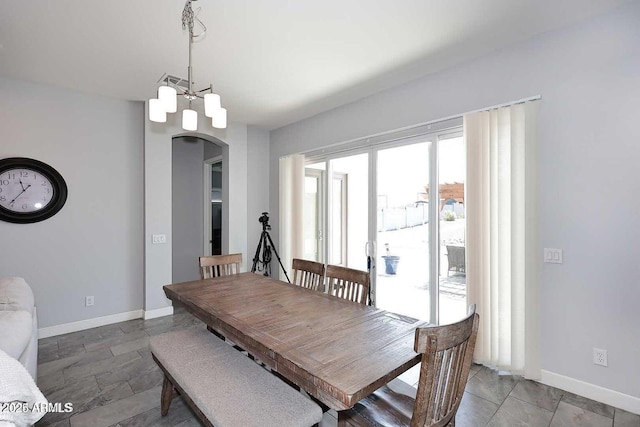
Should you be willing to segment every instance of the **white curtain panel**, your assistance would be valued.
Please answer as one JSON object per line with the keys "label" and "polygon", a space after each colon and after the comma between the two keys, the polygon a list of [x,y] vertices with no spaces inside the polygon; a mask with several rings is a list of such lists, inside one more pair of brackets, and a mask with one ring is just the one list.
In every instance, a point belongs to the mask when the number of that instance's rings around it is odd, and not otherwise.
{"label": "white curtain panel", "polygon": [[[303,220],[305,161],[304,155],[298,154],[279,158],[279,240],[280,248],[279,252],[284,267],[291,273],[292,258],[302,257],[303,252]],[[280,280],[287,280],[280,268]]]}
{"label": "white curtain panel", "polygon": [[537,118],[538,100],[492,110],[467,114],[464,118],[464,135],[467,153],[467,181],[465,198],[467,215],[467,273],[468,303],[477,305],[480,323],[474,358],[479,363],[534,379],[540,378],[539,346],[538,267],[539,259],[537,169]]}

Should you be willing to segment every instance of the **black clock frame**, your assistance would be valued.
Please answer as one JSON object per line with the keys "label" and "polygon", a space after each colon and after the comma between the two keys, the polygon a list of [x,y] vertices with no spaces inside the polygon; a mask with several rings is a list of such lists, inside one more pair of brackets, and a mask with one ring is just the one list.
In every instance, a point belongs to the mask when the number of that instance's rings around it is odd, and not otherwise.
{"label": "black clock frame", "polygon": [[51,183],[53,187],[53,196],[51,201],[44,207],[38,211],[22,213],[12,211],[0,206],[0,220],[8,222],[22,224],[39,222],[47,219],[51,217],[61,210],[65,203],[67,198],[68,189],[65,181],[60,173],[52,167],[47,164],[37,160],[28,158],[15,157],[0,159],[0,177],[6,171],[11,169],[22,168],[33,170],[46,177]]}

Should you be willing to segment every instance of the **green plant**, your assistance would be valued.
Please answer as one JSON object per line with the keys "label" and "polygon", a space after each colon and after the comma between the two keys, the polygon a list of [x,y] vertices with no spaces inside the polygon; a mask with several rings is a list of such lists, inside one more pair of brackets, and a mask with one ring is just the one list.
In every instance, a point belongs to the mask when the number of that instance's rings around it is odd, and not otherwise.
{"label": "green plant", "polygon": [[454,211],[445,211],[443,214],[443,219],[446,221],[455,221],[457,217]]}

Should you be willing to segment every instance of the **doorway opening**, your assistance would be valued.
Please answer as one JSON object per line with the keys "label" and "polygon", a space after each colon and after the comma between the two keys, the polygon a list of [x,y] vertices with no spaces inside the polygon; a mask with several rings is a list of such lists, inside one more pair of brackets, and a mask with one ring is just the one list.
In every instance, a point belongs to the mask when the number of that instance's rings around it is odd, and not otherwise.
{"label": "doorway opening", "polygon": [[[172,281],[176,283],[200,279],[198,257],[212,254],[213,238],[212,211],[212,201],[213,158],[218,160],[218,172],[216,206],[218,210],[217,218],[221,218],[222,206],[222,147],[212,141],[196,136],[177,136],[172,139],[172,172],[171,176],[172,188],[171,196],[172,212],[172,231],[171,235],[172,253]],[[221,248],[222,236],[222,225],[216,225],[216,233],[218,240],[218,247]]]}
{"label": "doorway opening", "polygon": [[211,255],[222,255],[222,168],[222,160],[214,160],[214,163],[209,164],[211,177],[210,180],[210,215],[211,233],[204,238],[209,237],[210,251]]}

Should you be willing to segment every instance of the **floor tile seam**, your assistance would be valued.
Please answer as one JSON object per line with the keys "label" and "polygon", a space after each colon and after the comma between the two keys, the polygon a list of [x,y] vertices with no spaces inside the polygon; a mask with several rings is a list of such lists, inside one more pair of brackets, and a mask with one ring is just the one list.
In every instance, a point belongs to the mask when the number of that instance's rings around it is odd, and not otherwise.
{"label": "floor tile seam", "polygon": [[101,391],[105,391],[105,389],[109,388],[121,383],[127,383],[132,392],[132,394],[136,394],[137,393],[133,392],[133,388],[129,382],[129,379],[124,380],[115,382],[110,384],[104,384],[104,386],[101,386],[99,381],[97,380],[97,376],[99,375],[106,374],[112,374],[115,372],[108,372],[106,373],[98,374],[98,375],[94,375],[95,378],[99,388]]}
{"label": "floor tile seam", "polygon": [[[511,387],[502,401],[498,403],[499,402],[492,401],[488,399],[483,399],[489,401],[495,404],[497,404],[501,406],[504,402],[511,394],[520,380],[515,382],[513,386]],[[474,396],[482,398],[482,397],[476,394],[469,390],[465,387],[465,392],[469,392],[469,393],[474,395]]]}
{"label": "floor tile seam", "polygon": [[616,416],[618,413],[618,411],[621,411],[629,413],[637,417],[638,417],[638,421],[637,426],[640,426],[640,414],[636,414],[628,411],[622,410],[624,409],[614,407],[614,413],[613,422],[613,426],[615,427],[615,424]]}
{"label": "floor tile seam", "polygon": [[[614,419],[616,407],[607,404],[599,401],[587,398],[586,397],[569,392],[564,392],[562,397],[561,400],[568,404],[570,405],[586,411],[600,415],[606,418],[613,419]],[[592,411],[571,403],[565,400],[562,400],[563,399],[565,395],[569,395],[571,394],[592,401],[599,405],[604,405],[605,407],[609,407],[613,409],[613,415],[611,416]]]}
{"label": "floor tile seam", "polygon": [[[111,349],[111,347],[122,344],[125,344],[130,342],[137,341],[134,339],[103,346],[104,347],[98,347],[91,350],[87,349],[86,345],[89,344],[89,345],[96,344],[118,337],[122,337],[140,331],[131,331],[128,333],[123,331],[123,335],[119,335],[88,343],[83,343],[83,345],[85,352],[96,351],[102,350],[107,348]],[[142,336],[137,339],[141,339],[145,337]],[[146,331],[142,331],[147,335]]]}
{"label": "floor tile seam", "polygon": [[480,396],[469,391],[465,390],[465,391],[463,394],[463,399],[464,397],[464,393],[468,393],[472,395],[476,398],[480,399],[485,402],[490,403],[499,407],[501,407],[504,402],[504,401],[501,403],[497,403],[495,402]]}
{"label": "floor tile seam", "polygon": [[[78,380],[90,377],[112,372],[114,372],[110,370],[105,371],[81,376],[74,378],[72,380]],[[111,352],[112,356],[108,358],[96,360],[80,366],[80,367],[85,366],[92,363],[99,363],[109,361],[119,356],[114,356]],[[123,367],[140,359],[142,359],[142,357],[139,353],[138,356],[135,358],[125,361],[124,365],[116,367],[118,369],[122,369]],[[67,381],[67,372],[70,368],[74,368],[74,366],[70,366],[62,370],[64,380]],[[104,351],[105,349],[99,350]]]}
{"label": "floor tile seam", "polygon": [[[614,409],[614,416],[612,417],[605,415],[592,411],[589,410],[573,404],[566,401],[563,401],[565,404],[573,407],[578,409],[578,410],[593,414],[607,419],[612,420],[612,426],[613,424],[614,419],[615,421],[615,407],[613,407]],[[600,402],[595,401],[595,402],[600,403]]]}
{"label": "floor tile seam", "polygon": [[[501,406],[504,401],[505,400],[506,400],[506,396],[504,400],[501,402],[499,403],[485,398],[469,390],[465,389],[465,393],[466,392],[473,395],[473,396],[484,400],[492,403],[492,404]],[[507,396],[508,398],[508,395]]]}
{"label": "floor tile seam", "polygon": [[559,390],[561,393],[560,398],[558,400],[555,405],[554,411],[554,415],[557,410],[559,405],[563,398],[566,392],[564,390],[556,389]]}
{"label": "floor tile seam", "polygon": [[[548,427],[550,426],[552,421],[555,416],[555,412],[552,412],[547,410],[543,408],[539,408],[539,407],[530,403],[509,395],[507,395],[507,396],[504,400],[499,406],[485,425],[486,426],[490,424],[491,424],[492,419],[493,420],[504,405],[508,398],[511,397],[515,399],[528,404],[537,408],[542,409],[546,411],[551,413],[552,415],[547,426]],[[491,402],[494,403],[495,405],[495,402]]]}
{"label": "floor tile seam", "polygon": [[[489,419],[485,425],[486,426],[487,426],[492,423],[491,422],[496,416],[504,404],[504,402],[508,399],[506,398],[505,398],[502,403],[498,405],[498,407]],[[496,404],[495,402],[489,401],[490,402],[494,404]],[[481,397],[477,396],[478,397],[482,399]],[[489,400],[485,399],[483,400],[487,400],[487,401]]]}
{"label": "floor tile seam", "polygon": [[[519,401],[530,405],[536,408],[543,410],[552,414],[552,415],[556,413],[557,408],[557,404],[555,409],[552,411],[550,410],[537,405],[537,404],[527,401],[516,396],[508,395],[507,398],[511,397],[512,398]],[[505,400],[506,402],[506,397]]]}

